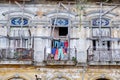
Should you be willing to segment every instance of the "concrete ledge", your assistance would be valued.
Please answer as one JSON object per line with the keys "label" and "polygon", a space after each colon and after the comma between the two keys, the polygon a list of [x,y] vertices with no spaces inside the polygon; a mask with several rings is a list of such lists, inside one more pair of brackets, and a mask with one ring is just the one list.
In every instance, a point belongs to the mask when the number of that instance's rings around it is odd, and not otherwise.
{"label": "concrete ledge", "polygon": [[120,65],[120,62],[89,62],[88,65]]}
{"label": "concrete ledge", "polygon": [[77,63],[76,66],[88,66],[88,64],[86,63]]}
{"label": "concrete ledge", "polygon": [[62,60],[64,61],[60,60],[61,61],[53,60],[48,60],[47,62],[46,60],[46,65],[59,65],[57,66],[62,65],[63,66],[72,65],[70,66],[76,65],[76,62],[75,61],[71,61],[71,60],[66,61]]}
{"label": "concrete ledge", "polygon": [[32,61],[18,61],[10,60],[6,60],[4,61],[0,61],[0,65],[7,64],[16,65],[20,65],[18,64],[22,65],[20,64],[24,65],[28,65],[32,64]]}
{"label": "concrete ledge", "polygon": [[33,66],[45,66],[47,65],[43,62],[36,62],[36,60],[33,64],[35,65]]}

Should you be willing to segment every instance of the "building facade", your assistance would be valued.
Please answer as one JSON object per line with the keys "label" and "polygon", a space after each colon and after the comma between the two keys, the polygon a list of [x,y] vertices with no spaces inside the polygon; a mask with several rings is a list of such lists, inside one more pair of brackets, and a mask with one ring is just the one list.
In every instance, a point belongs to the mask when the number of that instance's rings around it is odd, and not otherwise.
{"label": "building facade", "polygon": [[21,4],[16,1],[15,4],[9,3],[4,4],[0,4],[0,34],[0,80],[120,80],[120,68],[119,70],[120,62],[120,35],[119,18],[120,16],[119,5],[100,3],[97,4],[93,3],[82,4],[78,3],[70,3],[66,4],[62,3],[55,3],[55,2],[47,4],[43,3],[39,4]]}

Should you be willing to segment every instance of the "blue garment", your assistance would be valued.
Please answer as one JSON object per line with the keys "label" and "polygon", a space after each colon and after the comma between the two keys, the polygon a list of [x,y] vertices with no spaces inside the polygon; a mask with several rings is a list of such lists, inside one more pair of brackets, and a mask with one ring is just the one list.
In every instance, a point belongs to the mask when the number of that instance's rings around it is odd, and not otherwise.
{"label": "blue garment", "polygon": [[55,55],[56,49],[57,48],[52,48],[51,52],[54,56]]}
{"label": "blue garment", "polygon": [[58,49],[58,59],[63,59],[64,58],[63,49],[62,47]]}
{"label": "blue garment", "polygon": [[63,49],[64,47],[64,42],[60,42],[60,45]]}
{"label": "blue garment", "polygon": [[59,48],[60,46],[60,42],[57,40],[55,40],[54,43],[54,47]]}

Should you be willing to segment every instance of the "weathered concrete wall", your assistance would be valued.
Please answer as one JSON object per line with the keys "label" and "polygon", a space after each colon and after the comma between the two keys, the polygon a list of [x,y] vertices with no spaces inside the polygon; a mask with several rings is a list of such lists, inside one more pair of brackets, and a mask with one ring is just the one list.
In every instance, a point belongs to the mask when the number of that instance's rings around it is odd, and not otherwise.
{"label": "weathered concrete wall", "polygon": [[[20,15],[24,14],[24,17],[27,17],[31,19],[29,20],[37,20],[37,22],[40,24],[35,24],[31,25],[30,23],[30,26],[34,27],[32,28],[31,29],[32,35],[37,36],[50,36],[51,30],[52,29],[46,26],[50,26],[52,24],[41,24],[39,22],[42,20],[46,21],[51,19],[50,16],[43,16],[43,14],[45,14],[53,12],[57,9],[55,3],[54,5],[46,4],[48,5],[41,4],[37,5],[27,5],[25,6],[25,10],[28,10],[33,13],[38,15],[39,16],[35,16],[31,14],[25,13],[14,12],[16,11],[20,11],[21,9],[16,5],[10,5],[12,6],[6,5],[1,5],[0,9],[1,9],[0,15],[1,15],[0,21],[1,20],[5,24],[1,24],[1,28],[3,26],[5,27],[0,29],[1,30],[0,35],[4,35],[3,36],[7,35],[7,27],[11,25],[6,23],[11,18],[15,16],[22,16]],[[87,49],[92,46],[91,41],[85,39],[91,37],[92,32],[91,28],[83,28],[86,27],[92,27],[91,21],[94,17],[95,18],[99,17],[99,13],[97,13],[95,12],[100,10],[100,6],[96,5],[92,5],[88,4],[81,11],[81,16],[76,17],[75,16],[71,18],[71,19],[74,24],[75,20],[78,20],[79,24],[77,25],[71,25],[71,29],[70,32],[71,38],[77,38],[79,39],[75,39],[71,40],[70,47],[72,48],[76,47],[78,54],[78,58],[77,56],[78,61],[82,62],[86,62],[87,54]],[[51,41],[47,39],[40,39],[36,38],[35,41],[34,48],[35,46],[35,51],[34,55],[35,61],[39,61],[42,62],[44,54],[44,47],[51,48]],[[116,21],[117,19],[119,22],[119,7],[110,12],[113,14],[109,14],[109,13],[102,17],[106,17],[110,19],[110,27],[115,27],[120,25],[116,25],[116,26],[112,24],[112,21]],[[120,37],[119,34],[119,28],[111,28],[111,36],[115,38],[116,38]],[[80,14],[80,10],[76,10],[75,4],[70,6],[72,12],[73,10],[74,12],[75,13]],[[115,43],[112,43],[112,48],[119,48],[119,44],[118,46],[117,42],[113,42]],[[105,11],[111,8],[108,6],[104,6],[103,9]],[[60,17],[69,17],[71,15],[66,15],[66,16],[62,14],[61,15],[59,14]],[[56,14],[51,16],[52,18],[56,16]],[[90,23],[87,23],[84,21],[88,21]],[[80,17],[81,17],[81,21],[79,21]],[[12,11],[12,13],[8,12],[11,11]],[[4,16],[2,15],[3,13],[4,15]],[[3,21],[4,19],[6,21]],[[82,24],[83,22],[85,23],[83,24]],[[35,26],[37,28],[34,28]],[[64,10],[63,8],[62,10]],[[91,12],[93,13],[90,13]],[[116,15],[113,15],[114,14]],[[86,16],[83,16],[84,15]],[[45,43],[47,44],[44,44]],[[39,58],[40,57],[42,58]]]}
{"label": "weathered concrete wall", "polygon": [[[8,20],[13,17],[17,17],[16,16],[18,17],[24,15],[23,17],[27,17],[28,15],[28,19],[29,17],[30,21],[33,20],[37,20],[38,23],[39,23],[39,19],[41,22],[41,20],[45,21],[50,20],[48,21],[52,20],[50,19],[54,17],[55,17],[56,14],[51,16],[51,18],[49,16],[41,16],[44,14],[50,13],[55,11],[56,10],[56,6],[58,5],[53,5],[47,4],[49,5],[40,4],[42,5],[27,5],[25,6],[25,10],[28,10],[33,13],[39,15],[37,16],[32,15],[30,14],[24,13],[14,12],[16,11],[20,11],[22,12],[20,8],[18,6],[14,5],[9,6],[9,9],[8,6],[2,5],[0,14],[2,14],[0,15],[4,14],[4,16],[1,16],[1,20],[6,20],[4,21],[7,23],[3,24],[0,25],[5,26],[5,29],[6,28],[12,24],[7,24]],[[44,50],[45,46],[47,48],[51,48],[51,41],[47,39],[45,39],[35,38],[35,42],[34,46],[35,50],[34,57],[35,61],[42,62],[44,59]],[[51,24],[50,22],[48,26],[47,24],[44,25],[42,24],[32,24],[28,25],[34,27],[30,29],[31,31],[32,36],[44,36],[49,37],[51,33],[51,28],[49,27]],[[71,28],[70,32],[71,38],[77,38],[81,37],[79,35],[79,28],[77,28],[73,25],[70,26],[74,28]],[[79,52],[80,52],[79,50],[79,46],[81,45],[77,44],[80,42],[78,38],[78,40],[71,40],[71,46],[69,47],[74,48],[76,47],[78,51]],[[63,14],[57,16],[64,18],[64,16],[67,17],[71,16],[68,14],[66,14],[66,16]],[[74,22],[75,18],[76,17],[74,17],[70,19],[74,21],[71,22]],[[11,13],[8,11],[12,11],[12,13]],[[3,35],[2,32],[1,35]],[[6,26],[4,25],[8,25]],[[5,10],[2,10],[3,9]],[[6,34],[7,36],[7,33]]]}
{"label": "weathered concrete wall", "polygon": [[[26,79],[27,80],[35,80],[35,76],[37,73],[38,77],[42,77],[43,80],[52,80],[56,77],[63,77],[67,79],[68,80],[94,80],[98,78],[107,78],[111,80],[120,80],[119,69],[119,67],[114,68],[114,65],[113,67],[109,67],[109,66],[106,68],[102,67],[90,67],[88,66],[84,71],[82,67],[78,67],[72,66],[66,67],[62,66],[61,68],[58,68],[58,66],[54,67],[52,66],[51,68],[47,67],[42,68],[40,67],[24,66],[20,65],[22,66],[1,66],[0,69],[0,80],[7,80],[12,77],[16,75],[16,74]],[[70,41],[71,46],[69,47],[74,48],[76,47],[77,51],[77,61],[81,63],[86,63],[87,59],[87,50],[90,46],[91,48],[92,43],[91,41],[86,39],[87,38],[92,36],[91,33],[91,28],[88,28],[92,26],[91,23],[92,18],[100,17],[97,15],[93,13],[94,14],[83,16],[82,16],[81,23],[85,21],[86,21],[91,22],[88,24],[86,22],[84,26],[84,24],[80,24],[76,26],[75,28],[73,24],[71,29],[71,33],[70,33],[72,38],[77,38],[79,39],[74,39]],[[30,17],[30,20],[50,20],[50,17],[43,16],[43,14],[46,14],[55,10],[56,9],[56,5],[47,5],[41,4],[39,5],[26,5],[25,9],[27,9],[34,13],[37,13],[38,15],[39,16],[35,16],[30,14],[24,13],[26,15]],[[51,48],[51,41],[47,39],[43,39],[37,38],[34,41],[34,50],[35,48],[34,55],[34,61],[38,62],[42,62],[44,59],[44,48]],[[39,24],[32,25],[33,28],[31,28],[32,35],[37,36],[50,36],[51,30],[51,28],[47,28],[52,24],[47,25],[44,25],[39,23]],[[0,13],[1,17],[0,20],[8,20],[9,18],[9,16],[18,16],[22,14],[23,13],[15,13],[7,14],[4,16],[1,14],[11,10],[19,10],[19,7],[14,5],[9,8],[8,5],[0,5],[3,7],[0,7],[1,12]],[[120,15],[119,17],[120,12],[118,7],[117,9],[111,11],[119,16],[113,16],[115,15],[108,14],[105,16],[103,17],[107,17],[110,18],[111,22],[116,20],[117,19],[119,20]],[[87,5],[87,7],[83,13],[82,11],[82,15],[91,11],[93,11],[93,12],[100,9],[99,6],[95,5]],[[7,27],[9,26],[11,26],[6,24],[7,21],[5,21],[4,24],[0,24],[0,35],[6,36],[7,34]],[[120,34],[119,28],[112,28],[111,32],[111,36],[115,38],[119,38],[120,36],[119,32]],[[114,48],[116,49],[120,47],[120,45],[116,42],[112,42],[112,48]],[[111,8],[108,6],[103,8],[103,9],[107,10]],[[4,46],[2,46],[6,44],[1,43],[0,46],[2,48],[4,48]],[[71,6],[71,9],[75,9],[75,5]],[[116,26],[111,24],[113,23],[110,23],[110,26],[114,27]],[[73,23],[75,18],[72,17],[71,20],[73,19]],[[76,11],[78,10],[72,10],[77,12],[75,13],[80,13]],[[84,28],[87,24],[88,27],[86,28]],[[64,17],[63,15],[62,13],[62,17]],[[78,18],[78,22],[80,22],[79,20]],[[52,17],[55,16],[54,14]],[[4,26],[4,28],[1,27]],[[46,27],[44,26],[48,26]]]}
{"label": "weathered concrete wall", "polygon": [[35,80],[35,75],[36,75],[41,78],[43,79],[41,80],[54,80],[54,78],[61,77],[61,78],[65,78],[67,80],[95,80],[100,78],[104,78],[112,80],[118,80],[120,79],[119,72],[119,68],[117,67],[101,67],[103,68],[97,67],[88,67],[85,69],[84,69],[81,67],[75,68],[77,67],[72,67],[70,68],[66,67],[62,68],[64,67],[59,68],[55,67],[51,68],[38,68],[32,67],[28,66],[30,67],[25,67],[15,66],[13,67],[9,66],[5,68],[1,67],[0,70],[0,80],[8,80],[10,78],[17,76],[23,78],[27,80]]}

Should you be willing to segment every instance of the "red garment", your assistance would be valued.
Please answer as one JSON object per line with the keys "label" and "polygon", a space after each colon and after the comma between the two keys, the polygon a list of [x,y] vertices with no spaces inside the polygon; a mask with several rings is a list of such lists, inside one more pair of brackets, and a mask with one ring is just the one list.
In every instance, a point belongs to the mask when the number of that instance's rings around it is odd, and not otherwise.
{"label": "red garment", "polygon": [[57,60],[58,60],[58,50],[57,48],[55,54],[54,59]]}
{"label": "red garment", "polygon": [[64,44],[65,48],[68,48],[68,41],[65,41]]}
{"label": "red garment", "polygon": [[59,55],[58,54],[58,49],[56,49],[55,54]]}

